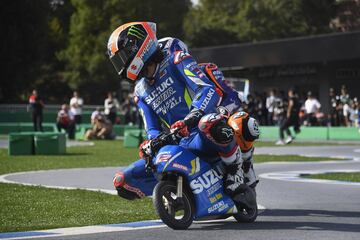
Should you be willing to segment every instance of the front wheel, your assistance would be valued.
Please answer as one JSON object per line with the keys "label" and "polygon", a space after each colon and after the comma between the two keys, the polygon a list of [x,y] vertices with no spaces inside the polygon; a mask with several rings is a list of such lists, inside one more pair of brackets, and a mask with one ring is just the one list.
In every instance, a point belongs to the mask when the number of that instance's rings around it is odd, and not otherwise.
{"label": "front wheel", "polygon": [[243,223],[251,223],[255,221],[257,217],[258,213],[258,210],[256,198],[256,194],[255,189],[248,187],[244,193],[239,194],[234,197],[238,211],[238,213],[234,214],[234,217],[238,222]]}
{"label": "front wheel", "polygon": [[234,213],[234,217],[238,222],[243,223],[251,223],[255,221],[257,217],[258,213],[258,208],[256,207],[254,208],[239,208],[238,210],[239,212],[235,214]]}
{"label": "front wheel", "polygon": [[164,223],[168,226],[173,229],[180,230],[187,229],[191,225],[193,221],[194,211],[194,204],[192,200],[191,195],[187,189],[183,188],[183,194],[181,199],[177,198],[177,187],[175,182],[169,181],[161,181],[155,186],[154,193],[154,206],[156,211],[158,215]]}

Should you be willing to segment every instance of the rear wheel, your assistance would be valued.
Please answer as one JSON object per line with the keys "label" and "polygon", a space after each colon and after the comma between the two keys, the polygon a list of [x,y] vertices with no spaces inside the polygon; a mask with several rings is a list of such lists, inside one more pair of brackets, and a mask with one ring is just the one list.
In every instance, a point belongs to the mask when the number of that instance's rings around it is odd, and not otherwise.
{"label": "rear wheel", "polygon": [[181,199],[177,198],[177,190],[176,183],[171,181],[161,181],[155,186],[154,193],[154,206],[157,213],[163,222],[168,226],[173,229],[187,229],[191,225],[193,221],[194,211],[194,204],[191,197],[191,193],[187,189],[183,188],[183,195]]}

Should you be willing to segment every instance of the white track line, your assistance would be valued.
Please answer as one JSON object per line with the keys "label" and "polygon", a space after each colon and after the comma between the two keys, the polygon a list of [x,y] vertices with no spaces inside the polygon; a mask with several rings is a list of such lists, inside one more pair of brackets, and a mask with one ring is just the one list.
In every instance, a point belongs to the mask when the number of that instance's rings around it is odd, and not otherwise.
{"label": "white track line", "polygon": [[[113,195],[117,195],[117,194],[116,190],[102,189],[92,188],[88,188],[72,187],[58,186],[42,184],[36,184],[20,182],[19,181],[7,180],[6,178],[10,176],[14,176],[18,175],[27,174],[38,173],[50,171],[59,171],[70,170],[68,169],[52,169],[48,170],[31,171],[23,172],[19,172],[0,175],[0,182],[4,183],[17,184],[28,186],[37,186],[41,187],[57,189],[70,190],[86,190],[90,191],[101,192]],[[69,168],[72,170],[76,170],[76,168]],[[80,169],[84,169],[82,168],[77,168]]]}
{"label": "white track line", "polygon": [[301,175],[304,174],[310,174],[308,175],[315,174],[337,173],[343,172],[345,173],[360,172],[360,168],[359,170],[349,169],[340,169],[332,170],[334,169],[330,170],[310,170],[278,172],[264,173],[259,176],[261,178],[276,180],[289,181],[301,182],[312,183],[333,184],[350,185],[360,186],[360,182],[352,182],[333,180],[316,179],[306,178],[302,178]]}
{"label": "white track line", "polygon": [[135,222],[131,223],[117,224],[101,225],[78,227],[62,228],[46,230],[32,231],[23,232],[5,233],[0,233],[0,239],[23,239],[51,237],[60,237],[76,235],[93,234],[99,233],[118,232],[136,230],[144,229],[166,227],[161,221],[157,220],[149,220],[151,221]]}

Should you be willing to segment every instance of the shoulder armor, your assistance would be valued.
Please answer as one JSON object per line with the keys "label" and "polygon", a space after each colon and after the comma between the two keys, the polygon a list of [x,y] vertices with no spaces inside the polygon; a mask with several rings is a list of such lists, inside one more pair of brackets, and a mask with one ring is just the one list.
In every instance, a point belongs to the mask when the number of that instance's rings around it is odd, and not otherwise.
{"label": "shoulder armor", "polygon": [[145,79],[143,78],[139,80],[136,84],[134,90],[134,95],[140,98],[143,96],[146,90],[147,85]]}
{"label": "shoulder armor", "polygon": [[190,57],[192,56],[188,53],[181,51],[176,51],[174,54],[174,64],[177,64],[184,60],[186,58]]}

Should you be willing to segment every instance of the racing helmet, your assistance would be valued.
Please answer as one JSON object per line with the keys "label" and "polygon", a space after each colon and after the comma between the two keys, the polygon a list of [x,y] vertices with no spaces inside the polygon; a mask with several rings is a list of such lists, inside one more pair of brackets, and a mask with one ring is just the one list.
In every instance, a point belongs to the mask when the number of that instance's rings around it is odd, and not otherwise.
{"label": "racing helmet", "polygon": [[260,134],[259,127],[257,122],[255,118],[250,117],[248,113],[240,111],[233,114],[228,120],[228,125],[230,125],[233,129],[235,133],[236,139],[236,140],[240,146],[241,145],[245,142],[252,142],[257,139],[259,138]]}
{"label": "racing helmet", "polygon": [[107,48],[108,55],[118,74],[123,76],[131,80],[136,81],[140,76],[142,70],[147,62],[157,50],[158,44],[156,36],[156,24],[151,22],[133,22],[122,25],[113,31],[108,41]]}

